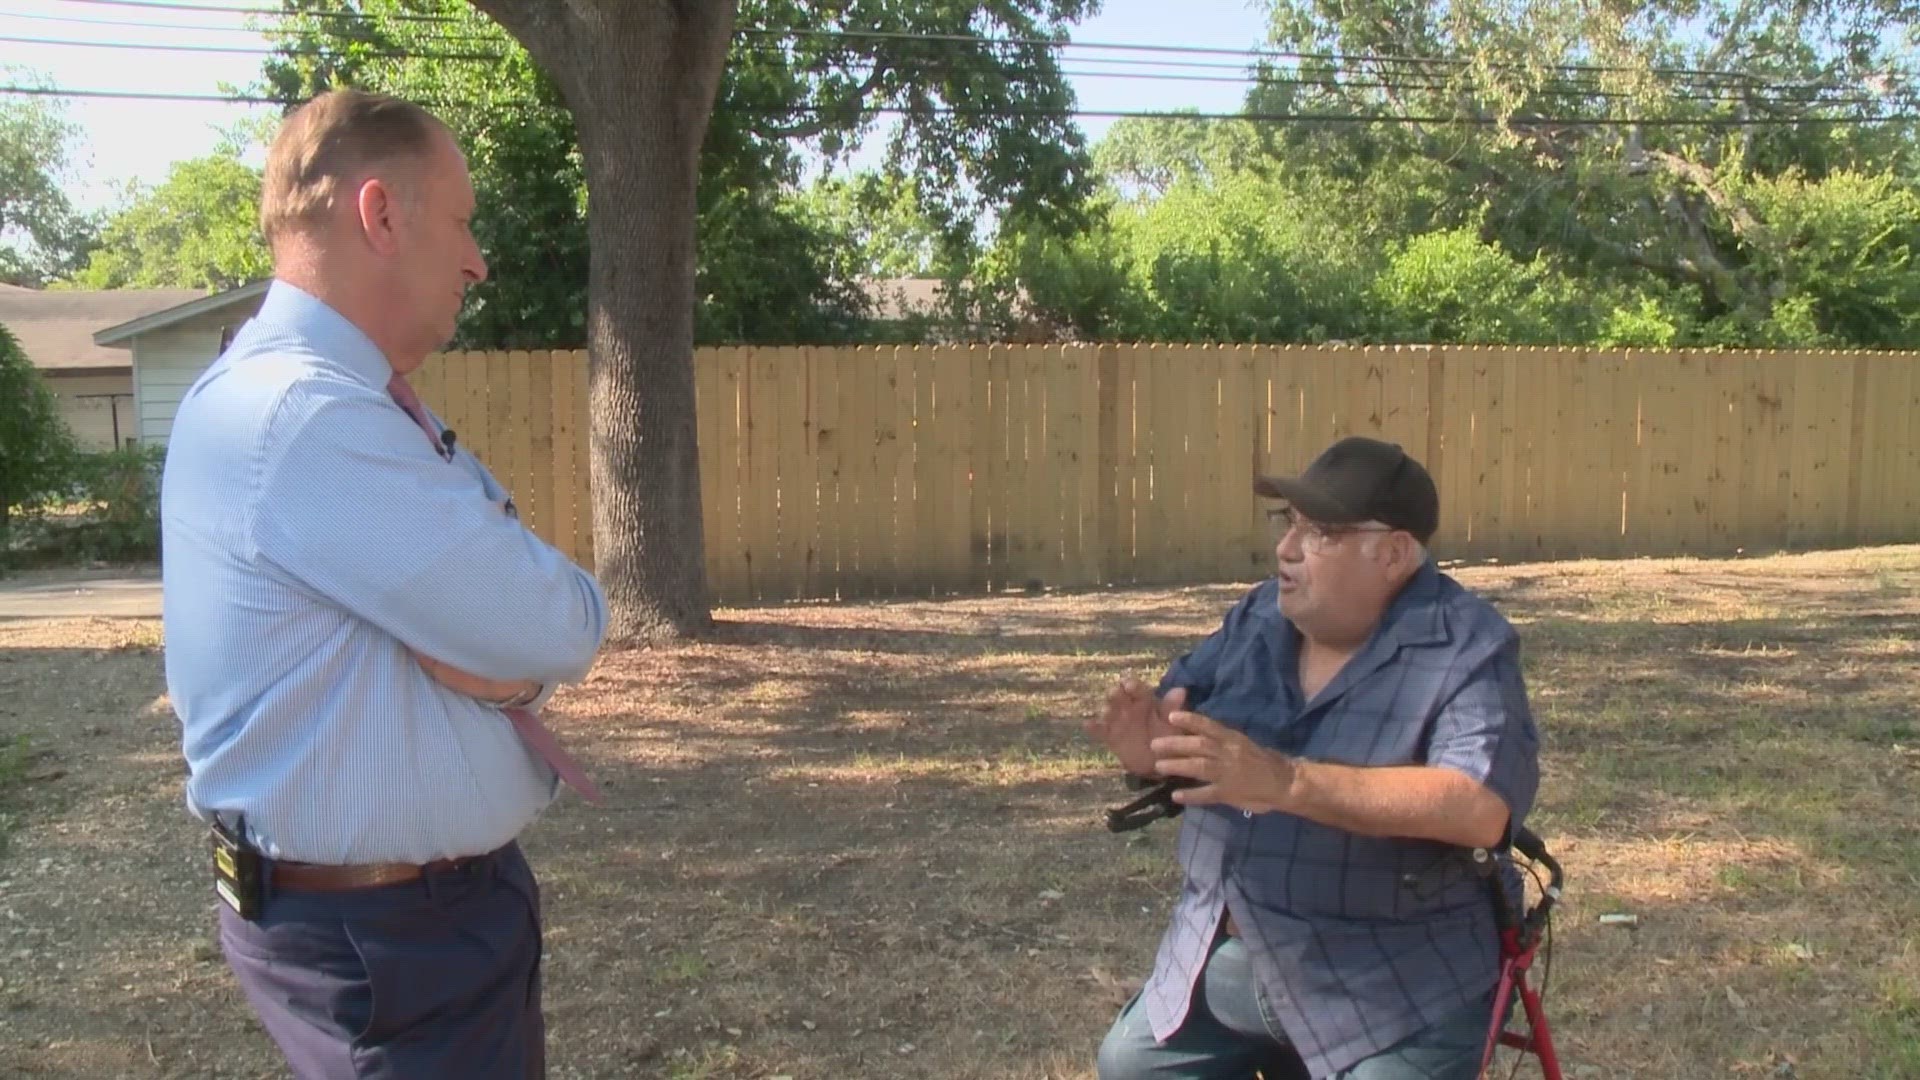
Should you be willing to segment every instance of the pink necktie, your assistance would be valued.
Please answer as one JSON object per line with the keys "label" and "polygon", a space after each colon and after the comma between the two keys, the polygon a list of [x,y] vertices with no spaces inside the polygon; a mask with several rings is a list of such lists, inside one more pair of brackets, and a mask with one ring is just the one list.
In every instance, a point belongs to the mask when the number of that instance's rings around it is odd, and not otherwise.
{"label": "pink necktie", "polygon": [[[601,803],[601,792],[584,771],[560,746],[558,742],[533,713],[521,708],[504,709],[525,742],[553,767],[560,777],[592,803]],[[389,393],[400,407],[420,426],[438,453],[442,446],[416,394],[402,376],[396,372],[388,384]]]}

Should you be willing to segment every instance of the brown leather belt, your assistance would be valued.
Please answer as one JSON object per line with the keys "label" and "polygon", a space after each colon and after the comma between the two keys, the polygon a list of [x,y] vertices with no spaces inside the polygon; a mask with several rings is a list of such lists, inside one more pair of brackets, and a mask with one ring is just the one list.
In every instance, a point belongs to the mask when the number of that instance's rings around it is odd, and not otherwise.
{"label": "brown leather belt", "polygon": [[329,865],[267,860],[269,888],[274,891],[338,892],[400,884],[419,880],[428,874],[458,869],[488,856],[482,855],[438,860],[425,864],[386,863],[347,865]]}

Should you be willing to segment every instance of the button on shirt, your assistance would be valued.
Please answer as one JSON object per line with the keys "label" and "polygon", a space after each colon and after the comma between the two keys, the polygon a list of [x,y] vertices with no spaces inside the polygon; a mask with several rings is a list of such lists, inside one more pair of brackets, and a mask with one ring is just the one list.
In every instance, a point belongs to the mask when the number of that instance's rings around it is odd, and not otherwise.
{"label": "button on shirt", "polygon": [[386,391],[393,370],[384,355],[354,324],[310,294],[275,280],[256,315],[185,395],[172,428],[161,495],[166,676],[171,702],[183,725],[188,807],[198,816],[244,817],[248,834],[271,857],[318,863],[420,862],[487,852],[514,838],[555,797],[558,780],[500,711],[429,678],[407,649],[491,678],[556,683],[584,678],[606,631],[606,604],[596,581],[504,511],[505,491],[470,453],[442,456]]}
{"label": "button on shirt", "polygon": [[[1361,836],[1286,813],[1247,814],[1230,807],[1187,808],[1176,847],[1186,878],[1144,993],[1149,1021],[1162,1041],[1180,1028],[1221,919],[1231,911],[1269,1011],[1316,1078],[1336,1073],[1382,1051],[1489,993],[1497,976],[1498,942],[1487,885],[1467,872],[1448,872],[1463,849],[1433,841]],[[1504,617],[1427,562],[1397,597],[1367,644],[1312,701],[1305,701],[1298,680],[1299,634],[1277,609],[1277,582],[1263,582],[1229,611],[1220,629],[1170,667],[1158,690],[1187,687],[1189,707],[1244,732],[1259,744],[1306,759],[1360,766],[1427,765],[1455,769],[1484,784],[1506,801],[1512,826],[1521,824],[1537,792],[1537,736],[1522,681],[1517,635]]]}

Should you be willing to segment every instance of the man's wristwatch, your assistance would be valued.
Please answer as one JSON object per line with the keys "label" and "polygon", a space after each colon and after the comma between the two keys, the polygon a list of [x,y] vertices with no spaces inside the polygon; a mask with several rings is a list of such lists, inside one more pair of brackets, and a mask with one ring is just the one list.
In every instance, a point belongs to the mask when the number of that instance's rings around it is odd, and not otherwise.
{"label": "man's wristwatch", "polygon": [[503,709],[523,708],[537,699],[544,690],[544,684],[534,683],[527,689],[506,699],[499,699],[489,702],[496,707]]}

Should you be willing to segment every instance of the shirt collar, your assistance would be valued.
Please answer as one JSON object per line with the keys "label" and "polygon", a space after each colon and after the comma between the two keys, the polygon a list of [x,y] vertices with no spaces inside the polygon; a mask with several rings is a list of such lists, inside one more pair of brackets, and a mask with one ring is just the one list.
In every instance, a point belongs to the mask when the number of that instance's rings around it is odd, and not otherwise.
{"label": "shirt collar", "polygon": [[292,331],[309,340],[317,351],[369,385],[384,391],[394,372],[384,353],[361,329],[332,307],[311,294],[277,277],[270,284],[255,318],[263,325]]}
{"label": "shirt collar", "polygon": [[[1374,669],[1404,646],[1430,646],[1448,641],[1445,604],[1440,597],[1440,568],[1428,554],[1425,560],[1380,616],[1380,620],[1347,667],[1351,669]],[[1281,656],[1289,657],[1300,652],[1300,630],[1286,620],[1277,601],[1261,604],[1260,616],[1272,622],[1281,637]]]}
{"label": "shirt collar", "polygon": [[1420,568],[1393,600],[1383,618],[1378,637],[1384,640],[1390,638],[1400,645],[1420,645],[1444,642],[1449,638],[1444,615],[1445,609],[1442,601],[1442,577],[1432,556],[1428,554]]}
{"label": "shirt collar", "polygon": [[[1324,707],[1344,695],[1348,688],[1389,662],[1401,647],[1446,643],[1448,639],[1441,576],[1430,554],[1411,580],[1398,593],[1360,651],[1349,660],[1331,682],[1311,702],[1312,708]],[[1299,655],[1300,632],[1277,614],[1276,625],[1282,626],[1280,654],[1282,663],[1290,663]]]}
{"label": "shirt collar", "polygon": [[[1441,601],[1443,579],[1430,553],[1415,574],[1392,600],[1368,640],[1410,645],[1431,644],[1448,640],[1444,605]],[[1255,609],[1257,617],[1275,624],[1288,623],[1278,606],[1277,596]]]}

